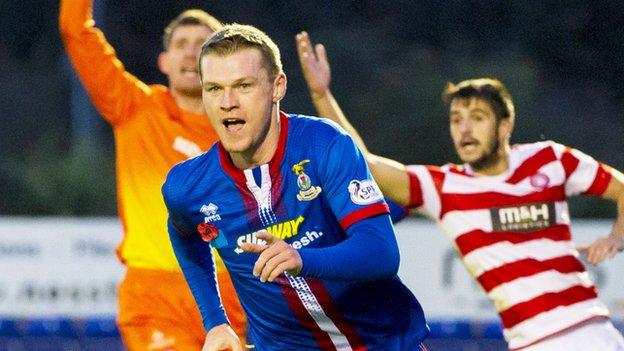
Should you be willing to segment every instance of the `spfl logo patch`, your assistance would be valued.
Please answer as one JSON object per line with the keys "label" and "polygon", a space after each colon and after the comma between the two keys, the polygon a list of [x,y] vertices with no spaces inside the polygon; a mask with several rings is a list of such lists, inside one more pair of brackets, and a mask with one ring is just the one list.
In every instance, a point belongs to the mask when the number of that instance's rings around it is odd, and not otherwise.
{"label": "spfl logo patch", "polygon": [[320,186],[313,186],[310,178],[304,171],[304,165],[310,162],[310,160],[304,160],[292,166],[292,171],[296,174],[297,178],[297,185],[300,190],[296,196],[299,201],[308,201],[312,200],[317,197],[322,190]]}
{"label": "spfl logo patch", "polygon": [[378,201],[382,199],[381,191],[379,189],[377,185],[373,180],[366,179],[360,181],[356,180],[352,180],[348,185],[348,189],[352,202],[359,205],[365,205],[373,203]]}

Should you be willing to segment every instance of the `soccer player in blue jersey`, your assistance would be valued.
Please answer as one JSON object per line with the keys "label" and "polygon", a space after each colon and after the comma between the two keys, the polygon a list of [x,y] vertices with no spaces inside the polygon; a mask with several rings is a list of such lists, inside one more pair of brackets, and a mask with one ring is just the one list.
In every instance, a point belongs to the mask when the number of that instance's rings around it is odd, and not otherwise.
{"label": "soccer player in blue jersey", "polygon": [[231,275],[233,283],[249,321],[249,332],[257,350],[420,350],[428,331],[421,305],[397,276],[399,253],[387,206],[370,174],[363,156],[351,138],[334,123],[317,118],[286,114],[279,110],[279,103],[286,93],[286,77],[282,70],[279,50],[268,36],[254,27],[234,24],[217,31],[203,46],[200,61],[204,106],[220,141],[204,154],[179,164],[170,171],[162,190],[169,213],[169,233],[176,255],[202,314],[207,336],[203,350],[242,350],[240,342],[229,326],[220,301],[215,279],[211,247],[218,251]]}

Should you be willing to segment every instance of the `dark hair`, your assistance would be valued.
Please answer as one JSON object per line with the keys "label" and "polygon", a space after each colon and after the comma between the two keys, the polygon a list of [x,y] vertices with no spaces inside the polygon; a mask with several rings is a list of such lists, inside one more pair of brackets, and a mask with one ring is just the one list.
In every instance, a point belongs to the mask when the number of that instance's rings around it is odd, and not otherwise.
{"label": "dark hair", "polygon": [[[227,56],[245,49],[252,48],[258,49],[261,53],[264,66],[267,70],[270,79],[274,79],[278,74],[282,72],[282,65],[280,52],[277,46],[266,33],[250,25],[243,25],[234,23],[226,25],[214,33],[203,45],[199,59],[201,60],[205,55],[214,54],[220,56]],[[201,63],[200,65],[200,75],[201,73]]]}
{"label": "dark hair", "polygon": [[511,96],[503,84],[498,79],[485,78],[476,79],[466,80],[456,84],[448,83],[442,95],[443,101],[450,105],[453,99],[458,98],[463,99],[476,98],[481,99],[489,103],[496,116],[497,120],[506,119],[514,120],[515,116],[515,110]]}
{"label": "dark hair", "polygon": [[171,40],[171,37],[175,29],[180,26],[193,25],[204,25],[214,32],[223,27],[222,23],[214,17],[202,10],[198,9],[190,9],[184,11],[171,21],[164,30],[163,39],[163,45],[165,52],[168,48]]}

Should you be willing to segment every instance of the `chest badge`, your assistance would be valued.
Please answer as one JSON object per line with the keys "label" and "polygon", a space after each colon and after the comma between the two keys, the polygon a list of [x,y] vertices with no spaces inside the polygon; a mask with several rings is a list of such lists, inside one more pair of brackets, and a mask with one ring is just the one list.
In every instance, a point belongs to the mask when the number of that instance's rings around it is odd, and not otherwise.
{"label": "chest badge", "polygon": [[296,197],[300,201],[310,201],[317,197],[322,190],[320,186],[313,186],[310,178],[304,171],[304,165],[310,162],[310,160],[304,160],[292,166],[292,171],[296,174],[297,178],[297,185],[300,190]]}
{"label": "chest badge", "polygon": [[219,233],[218,229],[215,225],[208,223],[200,223],[197,227],[197,231],[198,231],[203,241],[207,242],[211,242],[214,239],[218,237]]}

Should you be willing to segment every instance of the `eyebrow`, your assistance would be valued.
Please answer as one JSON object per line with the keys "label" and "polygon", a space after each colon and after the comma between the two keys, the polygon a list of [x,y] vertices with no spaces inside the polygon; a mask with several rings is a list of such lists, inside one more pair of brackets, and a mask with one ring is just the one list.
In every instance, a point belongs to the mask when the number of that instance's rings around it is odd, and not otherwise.
{"label": "eyebrow", "polygon": [[[475,108],[471,110],[470,109],[469,113],[480,113],[486,115],[488,115],[490,112],[484,109],[480,108]],[[449,112],[450,117],[451,116],[455,115],[460,114],[460,113],[459,109],[455,108],[456,109],[451,108]]]}
{"label": "eyebrow", "polygon": [[474,108],[474,109],[469,112],[480,112],[486,114],[490,113],[487,110],[479,108]]}
{"label": "eyebrow", "polygon": [[[247,80],[257,81],[257,79],[255,77],[251,76],[246,76],[235,80],[231,85],[236,85],[241,83]],[[205,81],[203,85],[206,86],[210,85],[217,86],[222,86],[222,84],[214,82],[209,81]]]}

